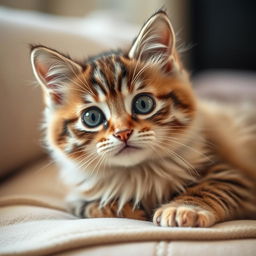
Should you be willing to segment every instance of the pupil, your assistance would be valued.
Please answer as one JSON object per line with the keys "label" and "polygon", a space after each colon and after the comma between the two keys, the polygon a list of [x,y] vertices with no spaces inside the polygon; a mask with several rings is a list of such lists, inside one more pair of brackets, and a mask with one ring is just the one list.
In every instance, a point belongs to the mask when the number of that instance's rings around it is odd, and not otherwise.
{"label": "pupil", "polygon": [[96,118],[95,114],[93,112],[91,117],[93,122],[95,122]]}
{"label": "pupil", "polygon": [[141,107],[144,108],[146,107],[146,105],[145,101],[142,100],[141,103]]}

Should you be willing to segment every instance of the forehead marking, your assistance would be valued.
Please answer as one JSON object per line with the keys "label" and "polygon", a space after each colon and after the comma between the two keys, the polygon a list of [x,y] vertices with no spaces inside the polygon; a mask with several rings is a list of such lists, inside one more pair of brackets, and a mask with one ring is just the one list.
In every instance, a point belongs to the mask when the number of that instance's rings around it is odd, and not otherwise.
{"label": "forehead marking", "polygon": [[104,91],[101,86],[100,86],[97,84],[95,84],[94,87],[99,97],[99,101],[105,101],[106,99],[106,95]]}
{"label": "forehead marking", "polygon": [[121,91],[123,95],[128,95],[129,93],[128,87],[127,84],[127,78],[125,77],[124,76],[121,80],[121,87],[120,91]]}
{"label": "forehead marking", "polygon": [[93,96],[89,94],[85,94],[83,97],[83,99],[84,99],[86,104],[92,103],[96,101],[95,100]]}
{"label": "forehead marking", "polygon": [[118,83],[119,77],[121,75],[121,71],[122,71],[119,63],[117,62],[114,63],[115,73],[115,82]]}
{"label": "forehead marking", "polygon": [[106,94],[106,92],[108,89],[108,84],[103,72],[97,65],[93,72],[93,76],[96,81],[100,83],[96,83],[99,85],[97,86],[100,86],[103,93]]}
{"label": "forehead marking", "polygon": [[141,80],[137,80],[134,85],[134,90],[137,91],[138,91],[144,88],[143,84]]}

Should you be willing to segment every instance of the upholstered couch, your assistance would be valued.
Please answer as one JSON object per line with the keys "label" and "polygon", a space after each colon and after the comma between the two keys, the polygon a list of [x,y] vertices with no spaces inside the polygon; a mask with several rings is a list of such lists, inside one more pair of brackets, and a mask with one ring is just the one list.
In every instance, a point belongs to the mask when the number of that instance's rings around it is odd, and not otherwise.
{"label": "upholstered couch", "polygon": [[[239,255],[247,256],[255,255],[256,249],[256,221],[250,220],[232,221],[218,224],[210,228],[166,228],[156,227],[150,222],[122,219],[78,219],[67,212],[64,200],[66,189],[58,178],[58,171],[56,165],[44,154],[40,144],[40,131],[39,126],[41,118],[42,102],[40,90],[33,85],[33,78],[29,61],[28,43],[41,43],[65,52],[69,52],[72,56],[79,58],[96,53],[108,47],[107,42],[102,43],[100,35],[93,37],[84,33],[79,33],[78,24],[81,28],[82,21],[66,20],[58,18],[41,16],[0,8],[0,33],[1,37],[0,58],[0,175],[2,180],[0,187],[0,255],[127,255],[156,256],[173,255],[177,256],[190,255]],[[198,88],[198,93],[203,97],[214,96],[222,100],[235,100],[242,97],[256,98],[256,74],[229,74],[209,73],[196,78],[195,83]]]}

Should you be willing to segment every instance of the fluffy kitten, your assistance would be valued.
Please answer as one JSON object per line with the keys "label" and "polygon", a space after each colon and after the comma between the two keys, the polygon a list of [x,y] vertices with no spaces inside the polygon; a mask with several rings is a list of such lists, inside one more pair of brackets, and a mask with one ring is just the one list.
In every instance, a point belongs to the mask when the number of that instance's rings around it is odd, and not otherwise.
{"label": "fluffy kitten", "polygon": [[144,25],[129,50],[108,52],[80,63],[52,49],[42,46],[32,46],[31,59],[34,73],[43,90],[46,105],[45,116],[46,141],[53,157],[61,166],[62,179],[70,184],[70,193],[67,199],[73,214],[82,217],[125,217],[139,219],[153,218],[154,223],[163,226],[172,226],[207,227],[221,221],[255,216],[256,208],[254,191],[255,185],[255,170],[256,134],[243,132],[253,120],[251,110],[244,112],[233,107],[213,105],[200,102],[193,93],[188,76],[181,63],[175,47],[175,36],[167,14],[161,10],[154,14]]}

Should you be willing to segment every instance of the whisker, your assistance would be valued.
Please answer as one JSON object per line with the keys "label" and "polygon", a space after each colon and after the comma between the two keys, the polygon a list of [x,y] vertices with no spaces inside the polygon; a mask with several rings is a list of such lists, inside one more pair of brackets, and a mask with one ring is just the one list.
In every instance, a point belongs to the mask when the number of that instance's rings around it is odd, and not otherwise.
{"label": "whisker", "polygon": [[78,163],[78,168],[82,168],[84,164],[86,164],[89,158],[90,160],[94,155],[94,153],[90,153],[89,155],[85,155],[85,154],[81,156],[82,157],[77,160],[81,159]]}
{"label": "whisker", "polygon": [[163,150],[172,156],[176,157],[177,160],[177,158],[184,164],[186,165],[184,167],[188,170],[186,171],[190,171],[188,172],[191,173],[191,169],[196,175],[197,173],[197,172],[195,168],[185,159],[181,156],[172,150],[168,148],[162,146],[164,145],[161,142],[159,143],[153,145]]}
{"label": "whisker", "polygon": [[88,156],[86,157],[85,161],[83,161],[79,167],[79,169],[82,168],[86,169],[94,160],[97,160],[95,159],[99,156],[95,153],[93,152]]}
{"label": "whisker", "polygon": [[91,172],[91,173],[95,173],[94,172],[96,169],[96,173],[97,175],[98,171],[97,167],[99,166],[99,169],[101,164],[101,163],[104,158],[104,152],[99,158],[96,164]]}
{"label": "whisker", "polygon": [[205,154],[194,148],[190,147],[190,146],[180,142],[180,141],[175,140],[174,138],[170,137],[159,136],[159,138],[163,139],[166,143],[166,141],[175,143],[184,147],[185,147],[190,150],[196,153],[197,153],[202,156],[206,158],[210,161],[212,162],[212,160]]}

